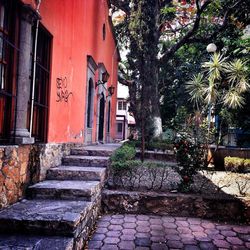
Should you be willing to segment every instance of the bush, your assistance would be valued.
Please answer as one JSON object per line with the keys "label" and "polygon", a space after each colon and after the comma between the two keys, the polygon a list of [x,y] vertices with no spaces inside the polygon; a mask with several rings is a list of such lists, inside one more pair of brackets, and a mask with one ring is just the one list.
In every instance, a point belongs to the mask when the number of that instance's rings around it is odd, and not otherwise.
{"label": "bush", "polygon": [[225,157],[224,162],[225,169],[226,171],[237,172],[243,172],[245,173],[250,172],[250,159],[245,159],[237,157]]}
{"label": "bush", "polygon": [[135,158],[136,152],[135,147],[132,145],[126,144],[124,145],[115,151],[111,157],[112,162],[122,162],[120,163],[131,160]]}
{"label": "bush", "polygon": [[137,160],[129,160],[127,161],[116,161],[112,162],[111,166],[114,171],[116,172],[119,171],[117,172],[124,170],[129,170],[131,168],[140,166],[142,164],[141,161]]}

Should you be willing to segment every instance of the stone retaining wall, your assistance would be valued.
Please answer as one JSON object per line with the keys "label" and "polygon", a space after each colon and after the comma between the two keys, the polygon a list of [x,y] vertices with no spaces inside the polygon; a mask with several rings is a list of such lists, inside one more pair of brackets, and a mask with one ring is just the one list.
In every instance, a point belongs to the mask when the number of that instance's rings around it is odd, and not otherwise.
{"label": "stone retaining wall", "polygon": [[49,144],[19,145],[21,146],[0,146],[0,209],[18,201],[20,199],[25,195],[26,188],[31,184],[33,184],[44,179],[46,175],[46,172],[49,168],[57,166],[61,164],[61,160],[64,155],[69,155],[70,149],[74,144]]}
{"label": "stone retaining wall", "polygon": [[169,193],[143,192],[115,191],[107,189],[103,191],[102,198],[102,204],[104,212],[128,213],[143,214],[153,214],[165,216],[178,216],[197,217],[220,220],[231,221],[238,221],[247,222],[249,219],[249,207],[240,200],[232,197],[210,197],[198,195],[174,193]]}

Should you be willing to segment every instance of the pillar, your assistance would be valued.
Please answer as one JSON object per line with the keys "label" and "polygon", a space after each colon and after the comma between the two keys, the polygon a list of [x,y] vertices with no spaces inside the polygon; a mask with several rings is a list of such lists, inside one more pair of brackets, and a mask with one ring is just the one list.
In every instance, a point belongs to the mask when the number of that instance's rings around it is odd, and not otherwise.
{"label": "pillar", "polygon": [[29,77],[30,77],[31,71],[30,67],[32,59],[31,55],[32,45],[32,24],[38,16],[34,10],[30,6],[24,5],[21,10],[20,31],[19,55],[18,70],[17,87],[18,85],[17,92],[17,97],[16,120],[16,124],[14,134],[15,138],[14,139],[16,144],[30,144],[34,143],[34,138],[31,137],[29,132],[27,128],[27,123],[28,103],[30,96],[31,81]]}

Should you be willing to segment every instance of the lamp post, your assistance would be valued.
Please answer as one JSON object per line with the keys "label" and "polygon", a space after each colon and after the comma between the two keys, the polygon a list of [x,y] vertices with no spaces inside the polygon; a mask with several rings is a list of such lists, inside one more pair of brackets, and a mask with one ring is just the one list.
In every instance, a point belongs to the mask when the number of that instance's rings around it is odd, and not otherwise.
{"label": "lamp post", "polygon": [[[217,46],[213,43],[211,43],[207,45],[206,49],[208,53],[215,53],[217,49]],[[208,118],[208,134],[210,131],[211,116],[212,114],[212,104],[210,100],[208,107],[209,111]]]}

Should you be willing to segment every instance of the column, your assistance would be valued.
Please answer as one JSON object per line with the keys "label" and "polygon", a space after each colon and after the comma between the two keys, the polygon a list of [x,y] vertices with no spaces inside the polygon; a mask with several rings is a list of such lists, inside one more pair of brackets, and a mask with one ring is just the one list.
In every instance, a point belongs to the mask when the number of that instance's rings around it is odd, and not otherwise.
{"label": "column", "polygon": [[34,138],[31,137],[29,132],[27,128],[27,121],[28,103],[30,96],[31,81],[29,77],[30,75],[30,65],[32,59],[31,55],[32,45],[32,24],[34,20],[38,17],[35,12],[30,6],[24,5],[22,9],[20,24],[20,37],[19,50],[20,48],[19,57],[18,69],[17,88],[17,97],[16,120],[16,125],[14,133],[15,138],[15,143],[20,144],[30,144],[34,143]]}

